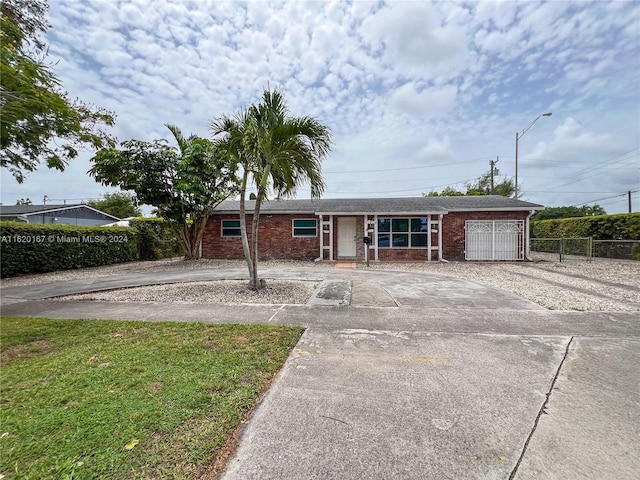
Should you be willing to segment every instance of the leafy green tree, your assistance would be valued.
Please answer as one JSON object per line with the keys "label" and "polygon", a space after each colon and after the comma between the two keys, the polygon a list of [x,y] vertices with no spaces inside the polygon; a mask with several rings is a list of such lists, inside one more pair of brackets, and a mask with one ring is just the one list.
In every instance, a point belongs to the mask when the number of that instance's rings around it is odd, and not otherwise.
{"label": "leafy green tree", "polygon": [[495,182],[495,176],[500,174],[499,173],[498,169],[494,169],[494,183],[492,187],[491,175],[490,171],[483,174],[474,181],[464,184],[467,191],[465,195],[498,195],[508,197],[513,197],[515,194],[515,184],[513,179],[509,178],[505,178],[499,182]]}
{"label": "leafy green tree", "polygon": [[44,0],[3,0],[0,4],[1,17],[0,28],[1,37],[0,78],[0,165],[10,171],[20,184],[24,181],[26,173],[34,171],[42,160],[49,167],[62,171],[70,160],[76,157],[80,148],[88,146],[96,149],[115,145],[115,139],[100,128],[113,125],[116,119],[111,112],[76,100],[69,99],[60,82],[46,62],[47,52],[46,44],[38,37],[50,27],[44,18],[49,6]]}
{"label": "leafy green tree", "polygon": [[[323,193],[325,186],[321,172],[321,163],[331,149],[331,137],[329,129],[311,117],[294,117],[289,115],[281,92],[265,90],[261,102],[241,112],[234,117],[224,116],[213,121],[211,125],[214,135],[221,135],[220,146],[238,165],[243,172],[240,184],[240,226],[244,254],[248,267],[250,279],[249,287],[257,291],[266,284],[258,276],[258,232],[261,204],[271,192],[278,198],[294,196],[298,187],[306,183],[310,184],[312,196],[317,198]],[[255,196],[250,241],[248,235],[246,221],[246,192],[251,182],[255,187]]]}
{"label": "leafy green tree", "polygon": [[444,188],[441,192],[432,191],[426,194],[423,193],[422,196],[430,197],[451,196],[464,196],[465,194],[464,192],[460,191],[457,190],[452,187],[449,186]]}
{"label": "leafy green tree", "polygon": [[[483,174],[474,181],[465,183],[465,192],[457,190],[449,186],[444,188],[440,193],[433,191],[421,195],[426,196],[463,196],[486,195],[498,195],[508,197],[514,197],[515,193],[515,184],[512,178],[505,178],[501,181],[496,183],[495,180],[492,188],[491,175],[490,171]],[[499,174],[498,170],[494,168],[494,177]]]}
{"label": "leafy green tree", "polygon": [[29,198],[23,199],[25,198],[22,198],[16,201],[16,205],[32,205],[33,203]]}
{"label": "leafy green tree", "polygon": [[102,200],[88,202],[88,205],[101,211],[121,219],[131,217],[137,217],[142,215],[142,213],[138,206],[136,196],[129,193],[123,192],[116,192],[114,193],[109,193],[104,195],[104,199]]}
{"label": "leafy green tree", "polygon": [[200,246],[205,226],[212,209],[237,191],[236,164],[218,150],[212,141],[194,136],[186,138],[176,126],[167,125],[177,143],[177,148],[169,145],[165,139],[152,142],[131,140],[121,143],[122,149],[101,149],[93,158],[94,165],[89,172],[95,179],[103,184],[134,192],[139,202],[156,207],[156,214],[167,221],[183,247],[185,260],[200,259]]}

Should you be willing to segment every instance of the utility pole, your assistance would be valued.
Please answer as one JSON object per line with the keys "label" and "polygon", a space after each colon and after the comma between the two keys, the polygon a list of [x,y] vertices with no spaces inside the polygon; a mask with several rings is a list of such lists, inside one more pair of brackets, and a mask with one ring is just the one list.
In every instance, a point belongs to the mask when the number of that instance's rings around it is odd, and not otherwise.
{"label": "utility pole", "polygon": [[631,195],[631,191],[628,191],[628,213],[632,213],[632,206]]}
{"label": "utility pole", "polygon": [[491,160],[490,163],[490,177],[491,185],[490,194],[493,195],[494,193],[494,182],[495,168],[495,164],[499,162],[499,157],[497,156],[495,161]]}

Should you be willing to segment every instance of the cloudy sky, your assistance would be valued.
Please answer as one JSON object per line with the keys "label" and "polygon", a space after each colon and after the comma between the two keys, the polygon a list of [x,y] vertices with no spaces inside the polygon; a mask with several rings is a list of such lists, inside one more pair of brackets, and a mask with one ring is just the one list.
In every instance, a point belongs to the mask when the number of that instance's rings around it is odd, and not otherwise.
{"label": "cloudy sky", "polygon": [[[634,191],[634,211],[640,211],[640,64],[640,1],[467,2],[363,1],[228,2],[199,0],[51,0],[47,40],[55,69],[69,95],[114,111],[118,116],[114,132],[120,140],[170,138],[164,124],[176,124],[185,132],[209,137],[209,121],[225,112],[231,114],[259,100],[265,86],[280,87],[293,115],[311,115],[333,130],[334,148],[322,167],[327,185],[326,198],[415,196],[447,186],[460,187],[489,170],[489,161],[498,158],[499,174],[513,177],[515,168],[515,136],[543,113],[552,112],[553,116],[540,118],[519,141],[519,181],[523,199],[551,206],[598,203],[611,213],[627,211],[626,191]],[[53,203],[94,199],[109,191],[87,176],[91,154],[87,152],[63,173],[41,169],[19,186],[5,170],[1,176],[1,201],[6,205],[27,197],[40,204],[45,194]],[[309,189],[300,189],[298,198],[308,198]]]}

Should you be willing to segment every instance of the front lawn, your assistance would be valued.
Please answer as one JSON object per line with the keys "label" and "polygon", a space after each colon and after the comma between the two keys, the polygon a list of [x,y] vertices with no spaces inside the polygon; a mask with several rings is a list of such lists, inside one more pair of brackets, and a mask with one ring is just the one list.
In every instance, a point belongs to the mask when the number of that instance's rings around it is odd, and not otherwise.
{"label": "front lawn", "polygon": [[0,320],[1,381],[0,386],[0,478],[43,479],[47,478],[74,479],[193,478],[210,469],[220,453],[229,449],[227,442],[281,367],[302,333],[302,328],[249,325],[220,325],[81,320],[59,320],[6,317]]}

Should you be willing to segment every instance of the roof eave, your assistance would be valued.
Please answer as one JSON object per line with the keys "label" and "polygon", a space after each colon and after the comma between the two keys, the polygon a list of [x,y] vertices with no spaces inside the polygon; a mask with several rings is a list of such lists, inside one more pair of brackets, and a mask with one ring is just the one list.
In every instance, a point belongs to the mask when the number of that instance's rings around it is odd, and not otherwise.
{"label": "roof eave", "polygon": [[519,207],[505,207],[475,208],[450,208],[447,213],[462,212],[488,211],[525,211],[538,210],[542,210],[546,207],[540,206],[523,206]]}
{"label": "roof eave", "polygon": [[403,211],[392,212],[386,211],[376,211],[350,212],[328,211],[316,211],[315,214],[318,215],[362,215],[401,215],[412,216],[419,215],[444,214],[448,213],[448,210],[420,210],[418,211],[409,211],[411,212]]}

